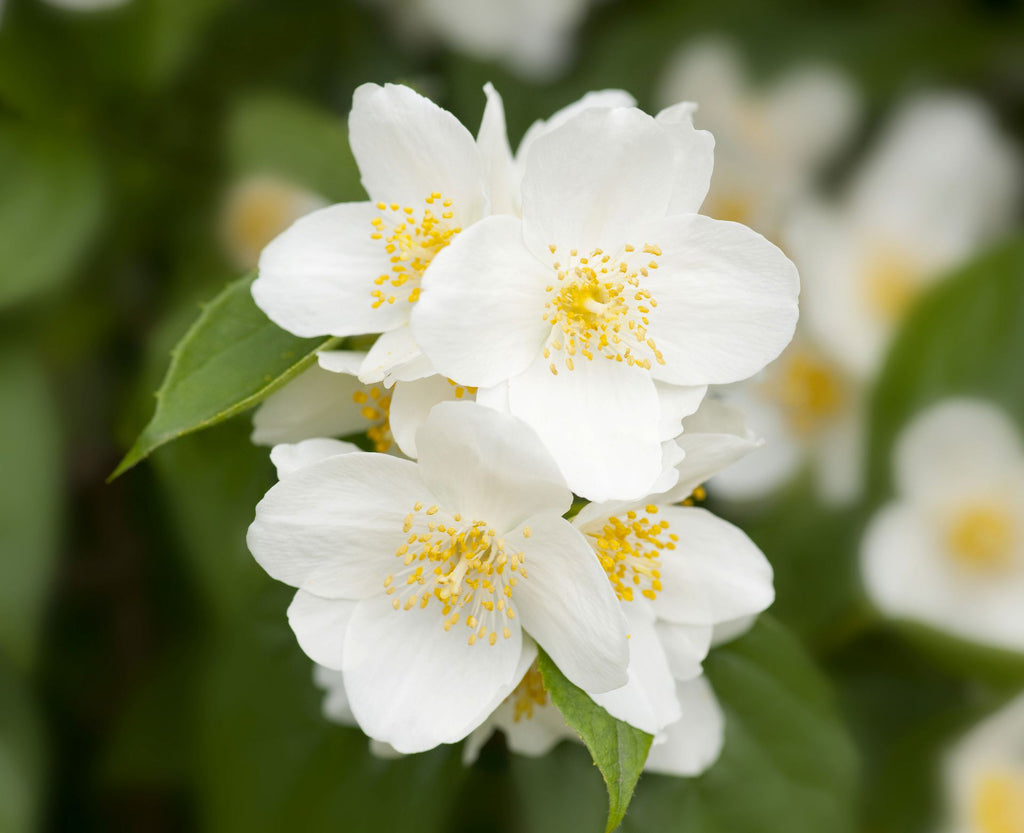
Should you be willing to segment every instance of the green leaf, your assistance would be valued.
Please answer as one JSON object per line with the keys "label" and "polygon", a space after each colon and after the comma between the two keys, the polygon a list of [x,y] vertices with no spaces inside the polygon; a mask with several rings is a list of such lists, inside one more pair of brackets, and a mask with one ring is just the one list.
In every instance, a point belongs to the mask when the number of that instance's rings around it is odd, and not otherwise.
{"label": "green leaf", "polygon": [[[770,617],[762,616],[755,628],[739,640],[714,650],[704,666],[726,717],[725,744],[720,760],[699,778],[681,778],[648,774],[641,780],[622,826],[627,833],[844,833],[854,830],[857,769],[854,749],[842,723],[829,685],[795,638]],[[564,791],[561,784],[578,784],[588,766],[585,756],[570,747],[544,759],[516,759],[513,769],[521,797],[524,833],[562,833],[566,819],[587,817],[593,794]]]}
{"label": "green leaf", "polygon": [[0,124],[0,230],[0,308],[52,290],[74,275],[101,225],[105,203],[104,186],[97,161],[89,151],[71,138],[10,123]]}
{"label": "green leaf", "polygon": [[567,724],[579,733],[604,779],[608,794],[609,806],[606,833],[616,829],[625,815],[651,745],[652,736],[614,718],[590,699],[585,692],[570,682],[542,650],[538,658],[538,666],[551,700],[560,710]]}
{"label": "green leaf", "polygon": [[157,405],[153,417],[110,477],[115,478],[142,460],[163,444],[189,433],[217,424],[255,405],[313,363],[317,351],[340,344],[340,339],[303,339],[290,334],[273,324],[255,304],[250,291],[253,275],[234,281],[210,303],[172,353],[172,361],[157,396]]}
{"label": "green leaf", "polygon": [[21,669],[28,670],[36,657],[45,606],[61,531],[62,499],[60,437],[56,405],[52,398],[44,371],[37,360],[27,351],[6,349],[0,353],[0,395],[4,404],[0,411],[0,456],[7,474],[0,482],[0,605],[0,650]]}
{"label": "green leaf", "polygon": [[965,267],[925,296],[908,317],[894,343],[875,391],[871,422],[870,480],[873,494],[883,501],[890,492],[891,452],[896,436],[910,418],[928,405],[948,396],[982,397],[1006,409],[1024,427],[1024,376],[1019,365],[1024,352],[1024,238],[1018,237]]}
{"label": "green leaf", "polygon": [[39,829],[46,758],[44,734],[38,709],[24,680],[5,662],[0,659],[0,831],[7,833],[30,833]]}
{"label": "green leaf", "polygon": [[328,199],[340,201],[365,199],[358,171],[348,143],[348,135],[344,120],[337,115],[284,95],[252,95],[241,100],[232,113],[228,129],[228,149],[231,164],[239,174],[273,174],[300,185]]}

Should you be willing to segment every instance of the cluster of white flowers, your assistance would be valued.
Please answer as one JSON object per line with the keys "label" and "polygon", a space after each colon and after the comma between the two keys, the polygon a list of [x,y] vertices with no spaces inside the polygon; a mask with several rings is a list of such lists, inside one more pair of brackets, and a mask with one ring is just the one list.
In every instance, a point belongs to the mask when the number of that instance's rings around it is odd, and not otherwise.
{"label": "cluster of white flowers", "polygon": [[[716,759],[722,740],[722,716],[700,666],[717,635],[735,631],[773,601],[772,568],[744,532],[693,504],[703,481],[761,444],[737,410],[705,396],[708,385],[737,382],[758,372],[785,348],[797,325],[797,269],[778,248],[745,226],[698,215],[710,182],[714,139],[692,125],[693,104],[676,104],[651,117],[620,91],[594,92],[530,129],[514,155],[509,147],[501,99],[491,86],[476,139],[448,112],[406,87],[367,84],[355,91],[349,138],[370,200],[327,207],[301,218],[263,250],[252,296],[274,322],[300,336],[376,336],[366,351],[323,351],[318,364],[268,399],[255,415],[254,441],[271,445],[279,481],[260,502],[248,538],[250,550],[270,575],[298,589],[288,618],[302,648],[318,664],[329,716],[357,723],[380,748],[406,754],[465,739],[469,758],[496,727],[506,731],[511,748],[535,755],[570,733],[548,700],[535,665],[539,645],[566,676],[613,716],[656,736],[648,768],[679,774],[698,773]],[[334,439],[364,430],[373,452]]]}

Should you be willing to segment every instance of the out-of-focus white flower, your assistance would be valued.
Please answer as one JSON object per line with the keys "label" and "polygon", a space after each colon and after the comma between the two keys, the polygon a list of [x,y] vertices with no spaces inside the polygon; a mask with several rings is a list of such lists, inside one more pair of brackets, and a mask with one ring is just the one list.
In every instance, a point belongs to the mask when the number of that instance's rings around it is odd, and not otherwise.
{"label": "out-of-focus white flower", "polygon": [[261,250],[274,238],[302,216],[327,205],[323,198],[282,178],[268,175],[251,175],[233,184],[224,199],[219,218],[219,233],[226,253],[234,266],[241,270],[255,269]]}
{"label": "out-of-focus white flower", "polygon": [[796,199],[813,186],[813,178],[850,135],[859,117],[858,95],[850,82],[836,71],[819,65],[794,69],[763,90],[750,86],[743,65],[734,47],[723,41],[711,40],[689,45],[672,58],[659,85],[659,100],[665,106],[681,100],[699,102],[694,123],[715,135],[715,177],[701,212],[718,219],[740,221],[778,242],[782,221]]}
{"label": "out-of-focus white flower", "polygon": [[594,0],[367,0],[387,8],[400,35],[414,41],[433,39],[480,60],[498,60],[523,77],[537,80],[549,79],[564,71],[573,53],[573,36]]}
{"label": "out-of-focus white flower", "polygon": [[131,0],[45,0],[49,5],[75,11],[98,11],[118,7],[127,4]]}
{"label": "out-of-focus white flower", "polygon": [[[757,372],[787,345],[796,323],[798,279],[795,267],[774,245],[745,227],[696,215],[710,176],[710,156],[686,152],[707,142],[707,135],[693,129],[688,105],[652,117],[632,108],[586,108],[531,143],[522,182],[523,217],[493,216],[465,231],[437,257],[423,280],[423,293],[412,314],[413,336],[436,370],[458,382],[484,388],[507,384],[507,408],[537,430],[576,493],[594,499],[634,498],[649,492],[662,472],[663,413],[667,402],[687,397],[677,389],[738,380]],[[694,411],[703,391],[698,393],[676,419]]]}
{"label": "out-of-focus white flower", "polygon": [[535,639],[574,684],[599,692],[625,684],[628,652],[624,621],[614,593],[585,539],[562,516],[573,500],[558,470],[534,433],[516,419],[473,403],[442,403],[434,408],[417,435],[418,463],[374,453],[336,453],[288,472],[261,500],[247,538],[250,550],[270,575],[299,589],[288,615],[302,649],[317,663],[343,672],[344,688],[353,715],[366,733],[406,754],[461,739],[479,725],[518,684],[536,656]]}
{"label": "out-of-focus white flower", "polygon": [[[764,556],[742,531],[703,509],[671,504],[688,496],[695,483],[757,446],[745,430],[735,431],[740,418],[712,400],[698,412],[711,428],[705,435],[701,418],[692,420],[681,437],[690,447],[679,466],[678,486],[667,493],[648,497],[647,502],[591,504],[583,508],[573,521],[594,550],[621,604],[629,627],[629,680],[623,688],[587,694],[616,718],[656,736],[647,768],[679,775],[697,775],[717,758],[723,739],[723,718],[709,684],[701,677],[702,663],[712,642],[715,626],[735,623],[763,611],[773,601],[772,570]],[[540,755],[568,734],[537,677],[528,676],[466,746],[470,758],[495,728],[505,731],[512,750]]]}
{"label": "out-of-focus white flower", "polygon": [[1024,829],[1024,695],[1018,697],[971,730],[951,751],[946,760],[945,773],[946,794],[949,816],[942,833],[1021,833]]}
{"label": "out-of-focus white flower", "polygon": [[1005,413],[985,402],[959,399],[940,402],[914,419],[899,438],[894,457],[896,499],[879,511],[869,526],[862,545],[862,569],[866,588],[873,602],[888,616],[918,621],[965,639],[1024,652],[1024,483],[1024,451],[1018,431]]}
{"label": "out-of-focus white flower", "polygon": [[1000,133],[983,104],[967,97],[935,94],[916,98],[903,107],[857,175],[841,203],[833,207],[806,205],[794,220],[784,242],[804,276],[803,319],[810,334],[850,372],[868,381],[874,377],[884,355],[891,335],[913,300],[924,288],[976,253],[980,247],[1007,228],[1021,190],[1020,165],[1014,149]]}

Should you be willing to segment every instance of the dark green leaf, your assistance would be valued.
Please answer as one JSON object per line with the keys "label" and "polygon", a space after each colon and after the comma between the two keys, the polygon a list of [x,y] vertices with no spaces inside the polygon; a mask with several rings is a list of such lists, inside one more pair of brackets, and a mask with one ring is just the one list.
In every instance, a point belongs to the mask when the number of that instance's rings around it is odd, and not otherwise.
{"label": "dark green leaf", "polygon": [[45,762],[44,734],[37,708],[21,676],[0,657],[0,829],[6,833],[31,833],[39,829]]}
{"label": "dark green leaf", "polygon": [[116,477],[142,460],[160,446],[183,435],[214,425],[253,406],[313,363],[317,351],[340,343],[339,339],[303,339],[290,334],[273,324],[255,304],[250,293],[251,275],[233,282],[204,308],[199,318],[172,353],[172,361],[159,391],[154,415],[111,477]]}
{"label": "dark green leaf", "polygon": [[608,791],[609,806],[606,833],[616,829],[625,815],[647,756],[652,740],[652,736],[614,718],[589,698],[586,693],[569,681],[542,650],[538,658],[538,666],[552,702],[558,707],[569,726],[579,733],[604,779]]}
{"label": "dark green leaf", "polygon": [[44,606],[53,568],[61,528],[62,504],[60,434],[56,410],[43,369],[28,352],[6,350],[0,353],[0,453],[7,474],[0,482],[0,605],[0,650],[23,670],[31,665],[37,652]]}

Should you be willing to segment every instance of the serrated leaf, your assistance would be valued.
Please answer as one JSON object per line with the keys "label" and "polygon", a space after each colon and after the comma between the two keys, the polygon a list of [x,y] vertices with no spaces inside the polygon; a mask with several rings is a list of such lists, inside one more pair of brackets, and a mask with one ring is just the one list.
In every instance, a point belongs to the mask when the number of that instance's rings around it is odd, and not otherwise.
{"label": "serrated leaf", "polygon": [[605,782],[608,794],[609,806],[606,833],[616,829],[625,815],[650,748],[652,736],[612,717],[606,710],[594,703],[584,691],[570,682],[544,652],[539,652],[538,667],[551,700],[560,710],[567,724],[577,732],[587,747]]}
{"label": "serrated leaf", "polygon": [[142,460],[160,446],[183,435],[215,425],[255,405],[313,363],[317,351],[339,345],[340,339],[318,339],[300,338],[283,330],[269,320],[252,299],[250,286],[255,276],[249,275],[230,284],[208,305],[172,353],[172,361],[159,391],[154,415],[109,479],[115,478]]}

